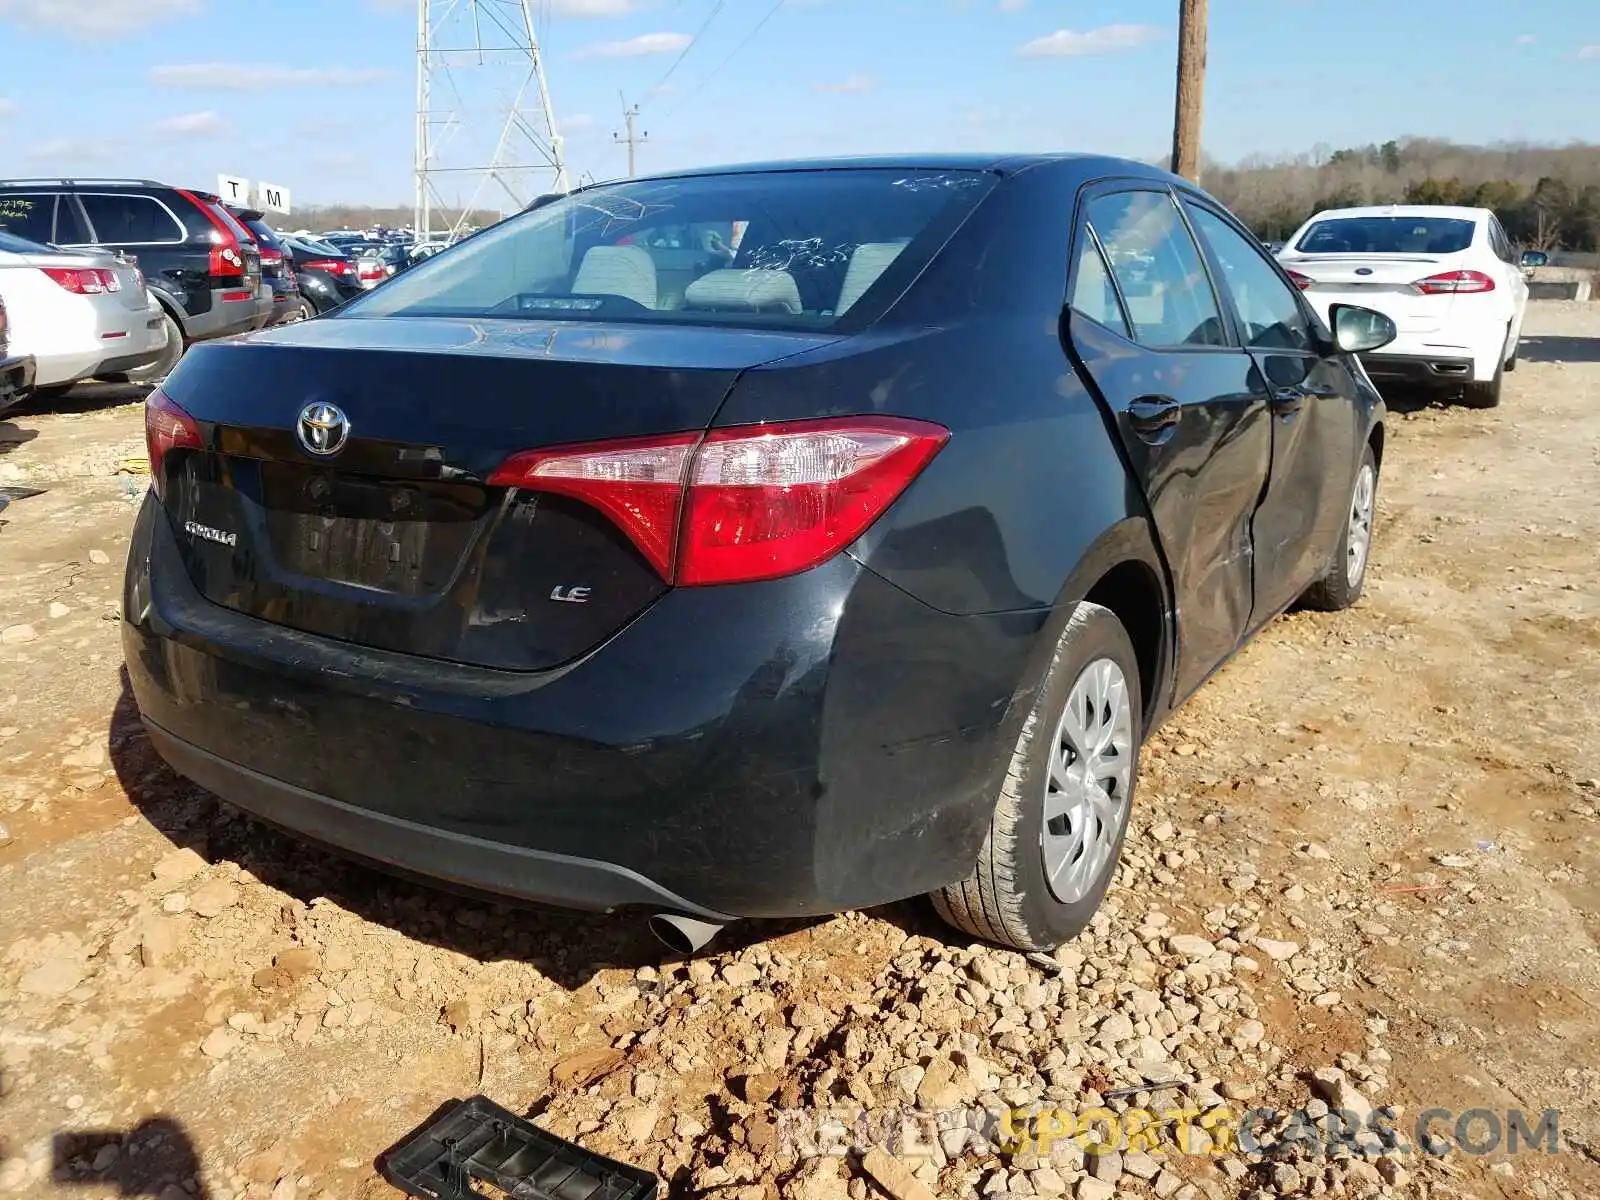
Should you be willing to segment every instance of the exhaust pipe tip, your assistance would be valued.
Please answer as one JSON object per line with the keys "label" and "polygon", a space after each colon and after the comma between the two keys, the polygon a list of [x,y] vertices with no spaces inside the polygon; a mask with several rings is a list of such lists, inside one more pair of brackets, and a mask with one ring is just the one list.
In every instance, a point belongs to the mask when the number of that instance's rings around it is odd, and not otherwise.
{"label": "exhaust pipe tip", "polygon": [[670,950],[682,956],[696,953],[709,943],[724,927],[722,923],[710,922],[672,913],[659,913],[651,916],[648,921],[648,926],[653,935]]}

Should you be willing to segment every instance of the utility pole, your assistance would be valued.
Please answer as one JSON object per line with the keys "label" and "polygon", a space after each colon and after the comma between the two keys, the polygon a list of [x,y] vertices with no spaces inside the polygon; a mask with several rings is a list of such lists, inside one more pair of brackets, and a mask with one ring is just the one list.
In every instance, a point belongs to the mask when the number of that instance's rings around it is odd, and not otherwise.
{"label": "utility pole", "polygon": [[1179,0],[1179,41],[1177,65],[1175,111],[1171,171],[1198,184],[1200,176],[1203,98],[1207,50],[1207,0]]}
{"label": "utility pole", "polygon": [[636,122],[639,115],[639,108],[636,103],[630,108],[624,104],[623,114],[627,132],[625,136],[614,132],[613,137],[615,142],[627,144],[627,174],[631,179],[636,173],[636,146],[648,142],[648,133],[636,133]]}

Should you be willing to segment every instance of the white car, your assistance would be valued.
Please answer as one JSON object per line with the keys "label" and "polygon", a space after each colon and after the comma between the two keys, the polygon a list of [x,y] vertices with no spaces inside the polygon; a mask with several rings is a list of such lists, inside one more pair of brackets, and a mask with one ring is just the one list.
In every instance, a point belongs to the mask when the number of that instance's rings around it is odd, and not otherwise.
{"label": "white car", "polygon": [[1364,365],[1375,382],[1413,384],[1461,393],[1462,401],[1477,408],[1498,405],[1503,372],[1514,367],[1528,293],[1521,260],[1492,210],[1449,206],[1378,206],[1319,211],[1288,239],[1276,257],[1326,322],[1331,304],[1346,303],[1378,310],[1394,320],[1399,336],[1379,353],[1362,356]]}
{"label": "white car", "polygon": [[159,360],[168,343],[165,322],[158,302],[148,293],[141,271],[113,253],[94,249],[67,251],[31,242],[0,230],[0,298],[9,316],[11,354],[31,355],[35,364],[35,388],[38,393],[61,392],[83,379],[121,375]]}

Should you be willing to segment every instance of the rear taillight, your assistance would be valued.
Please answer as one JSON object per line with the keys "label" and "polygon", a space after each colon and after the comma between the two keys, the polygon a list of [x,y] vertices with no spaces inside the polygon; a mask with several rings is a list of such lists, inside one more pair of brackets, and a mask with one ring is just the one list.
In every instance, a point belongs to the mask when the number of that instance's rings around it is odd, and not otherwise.
{"label": "rear taillight", "polygon": [[281,251],[272,248],[265,245],[259,245],[260,262],[264,266],[280,266],[284,261],[284,256]]}
{"label": "rear taillight", "polygon": [[213,228],[212,241],[208,264],[208,274],[214,278],[242,278],[245,273],[245,267],[242,244],[235,232],[218,215],[209,204],[191,192],[179,190],[178,194],[197,206]]}
{"label": "rear taillight", "polygon": [[94,295],[119,292],[122,285],[113,270],[99,269],[40,268],[44,273],[65,290],[80,295]]}
{"label": "rear taillight", "polygon": [[386,274],[385,266],[380,262],[363,262],[359,268],[359,277],[363,280],[384,278]]}
{"label": "rear taillight", "polygon": [[1421,293],[1427,295],[1489,292],[1496,288],[1492,276],[1473,270],[1459,270],[1433,275],[1417,281],[1412,285]]}
{"label": "rear taillight", "polygon": [[351,274],[353,270],[352,266],[348,260],[324,259],[307,261],[300,268],[304,270],[315,270],[341,276]]}
{"label": "rear taillight", "polygon": [[858,417],[804,421],[718,430],[708,435],[687,434],[522,452],[509,458],[489,479],[492,484],[567,495],[594,506],[618,525],[666,581],[686,586],[756,581],[792,574],[822,563],[859,537],[897,498],[948,440],[948,431],[930,423],[887,417]]}
{"label": "rear taillight", "polygon": [[1303,291],[1309,288],[1314,282],[1311,278],[1301,273],[1291,270],[1287,270],[1286,272],[1290,280],[1296,288]]}
{"label": "rear taillight", "polygon": [[145,426],[148,456],[154,490],[158,496],[164,495],[163,460],[169,451],[182,448],[195,449],[204,448],[198,423],[162,391],[158,388],[148,394],[145,404]]}

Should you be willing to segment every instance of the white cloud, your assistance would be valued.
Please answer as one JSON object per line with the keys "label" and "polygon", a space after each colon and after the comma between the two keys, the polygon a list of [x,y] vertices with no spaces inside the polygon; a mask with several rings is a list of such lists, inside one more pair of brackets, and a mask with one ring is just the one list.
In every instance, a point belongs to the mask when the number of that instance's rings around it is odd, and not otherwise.
{"label": "white cloud", "polygon": [[224,137],[234,132],[231,123],[214,111],[206,110],[176,116],[158,121],[152,128],[158,136],[182,138]]}
{"label": "white cloud", "polygon": [[818,92],[844,94],[855,94],[862,93],[872,90],[876,85],[876,81],[870,76],[857,74],[840,81],[813,85],[813,90]]}
{"label": "white cloud", "polygon": [[79,37],[106,37],[135,31],[175,17],[195,14],[201,10],[201,0],[0,0],[0,18],[13,18],[23,25],[56,31]]}
{"label": "white cloud", "polygon": [[626,40],[595,43],[578,51],[579,57],[607,57],[611,58],[638,57],[682,51],[692,40],[689,34],[670,32],[659,32],[640,35]]}
{"label": "white cloud", "polygon": [[576,113],[564,116],[558,116],[557,125],[559,132],[563,135],[585,132],[593,129],[600,123],[593,115],[585,113]]}
{"label": "white cloud", "polygon": [[1114,24],[1082,32],[1063,30],[1033,40],[1020,47],[1018,53],[1026,57],[1057,57],[1095,55],[1132,49],[1163,37],[1165,31],[1155,26],[1131,24]]}
{"label": "white cloud", "polygon": [[230,91],[254,91],[305,86],[318,87],[363,86],[379,82],[391,74],[382,68],[350,68],[344,67],[306,68],[266,63],[211,62],[186,64],[159,65],[151,69],[149,77],[152,84],[166,88]]}
{"label": "white cloud", "polygon": [[107,141],[97,139],[62,137],[30,146],[25,152],[27,158],[37,161],[67,161],[73,163],[103,160],[112,156],[116,151],[116,147]]}
{"label": "white cloud", "polygon": [[15,112],[18,106],[15,101],[4,97],[0,97],[0,117],[7,116]]}
{"label": "white cloud", "polygon": [[1576,57],[1583,60],[1596,59],[1600,59],[1600,44],[1592,44],[1581,47],[1576,53]]}
{"label": "white cloud", "polygon": [[998,7],[998,11],[1005,13],[1017,12],[1022,10],[1027,7],[1029,0],[999,0]]}
{"label": "white cloud", "polygon": [[1530,34],[1521,34],[1516,39],[1516,45],[1531,45],[1536,43],[1537,39],[1536,35]]}

